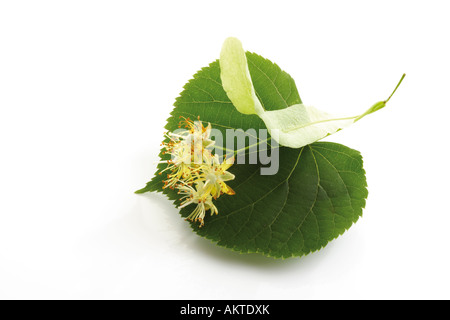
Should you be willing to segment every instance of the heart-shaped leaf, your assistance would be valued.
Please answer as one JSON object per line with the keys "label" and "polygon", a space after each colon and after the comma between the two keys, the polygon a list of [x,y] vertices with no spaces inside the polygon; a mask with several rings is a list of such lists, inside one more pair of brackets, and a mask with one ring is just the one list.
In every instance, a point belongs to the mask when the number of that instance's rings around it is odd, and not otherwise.
{"label": "heart-shaped leaf", "polygon": [[[250,164],[235,164],[228,169],[236,178],[227,184],[235,191],[235,195],[222,195],[215,201],[219,214],[212,216],[206,216],[204,226],[200,228],[197,223],[191,222],[192,229],[199,235],[209,239],[221,246],[242,252],[256,252],[278,258],[304,255],[321,248],[348,229],[361,216],[367,194],[365,174],[359,152],[335,143],[318,142],[298,149],[284,147],[274,148],[272,152],[279,152],[279,171],[274,175],[261,175],[262,163]],[[243,133],[250,129],[265,129],[265,125],[259,116],[239,113],[229,99],[221,84],[219,61],[216,61],[200,71],[185,85],[184,90],[177,99],[166,126],[166,130],[173,131],[178,128],[179,117],[201,118],[202,122],[209,123],[226,137],[226,129],[242,129]],[[256,94],[265,110],[278,110],[302,103],[293,79],[273,63],[253,53],[247,53],[248,66]],[[161,163],[155,176],[139,193],[150,191],[163,192],[179,206],[180,196],[175,190],[164,188],[165,173],[159,175],[166,167],[166,163]],[[181,216],[186,217],[193,211],[193,204],[181,209]],[[167,159],[167,155],[161,154],[161,159]]]}

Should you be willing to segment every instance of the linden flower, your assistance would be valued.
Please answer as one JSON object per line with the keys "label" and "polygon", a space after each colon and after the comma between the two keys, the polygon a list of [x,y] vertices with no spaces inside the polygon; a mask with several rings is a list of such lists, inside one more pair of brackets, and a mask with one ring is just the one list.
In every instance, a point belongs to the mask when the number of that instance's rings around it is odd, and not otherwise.
{"label": "linden flower", "polygon": [[203,166],[201,175],[205,180],[205,187],[207,186],[211,194],[215,199],[222,194],[234,195],[235,194],[234,190],[229,187],[225,182],[226,181],[234,180],[235,176],[231,173],[225,170],[231,167],[234,161],[234,158],[227,159],[221,164],[217,155],[212,158],[212,162],[210,166]]}
{"label": "linden flower", "polygon": [[164,181],[165,184],[163,188],[171,188],[182,178],[187,181],[192,179],[192,173],[198,169],[191,166],[192,155],[191,150],[191,145],[182,140],[180,140],[169,133],[167,136],[171,139],[169,143],[164,143],[166,150],[164,153],[167,153],[171,155],[171,159],[167,161],[168,165],[167,168],[160,172],[160,174],[169,169],[171,173],[167,175],[168,179]]}
{"label": "linden flower", "polygon": [[185,127],[189,129],[182,133],[181,136],[186,142],[192,146],[193,160],[194,164],[201,164],[206,161],[212,156],[210,150],[214,145],[214,141],[210,139],[210,136],[212,128],[210,122],[205,128],[199,118],[196,122],[194,122],[188,118],[181,121],[180,126],[185,122]]}
{"label": "linden flower", "polygon": [[169,142],[162,142],[166,150],[163,152],[171,155],[171,159],[167,161],[168,167],[159,173],[169,170],[172,172],[164,182],[163,188],[173,188],[181,178],[188,183],[192,182],[200,169],[200,165],[209,160],[212,156],[210,149],[214,146],[214,141],[210,139],[211,127],[211,123],[205,128],[200,120],[194,122],[189,119],[183,118],[184,120],[180,122],[179,128],[184,124],[188,130],[182,130],[175,133],[169,132],[164,135],[169,139]]}
{"label": "linden flower", "polygon": [[191,141],[200,141],[203,143],[203,147],[206,148],[211,147],[214,143],[214,141],[210,139],[210,136],[212,128],[210,123],[205,127],[198,117],[197,121],[193,121],[189,118],[179,117],[185,120],[180,121],[179,127],[180,129],[183,125],[187,130],[178,133],[179,137],[187,140],[191,139]]}
{"label": "linden flower", "polygon": [[[220,163],[218,155],[212,155],[212,149],[214,142],[210,137],[212,128],[210,123],[205,127],[199,118],[196,122],[189,119],[183,118],[179,125],[180,130],[173,132],[169,132],[165,134],[168,141],[162,144],[165,148],[164,154],[171,154],[171,159],[166,161],[168,166],[158,174],[162,174],[165,171],[170,171],[164,183],[163,188],[179,189],[178,193],[182,195],[181,200],[180,209],[192,204],[196,204],[195,208],[187,218],[187,220],[200,222],[200,227],[204,225],[204,218],[207,210],[211,210],[211,215],[219,213],[213,202],[216,199],[222,194],[234,195],[236,193],[224,182],[233,180],[235,176],[227,171],[233,163],[234,158],[229,159]],[[185,129],[181,129],[182,125]]]}
{"label": "linden flower", "polygon": [[215,205],[213,204],[212,197],[208,190],[202,181],[196,182],[195,189],[191,186],[187,185],[182,185],[178,186],[179,190],[179,194],[183,194],[182,200],[184,199],[179,208],[182,208],[188,205],[193,204],[197,204],[196,208],[192,212],[186,219],[192,221],[200,221],[200,227],[204,225],[204,218],[207,210],[211,210],[211,215],[219,213]]}

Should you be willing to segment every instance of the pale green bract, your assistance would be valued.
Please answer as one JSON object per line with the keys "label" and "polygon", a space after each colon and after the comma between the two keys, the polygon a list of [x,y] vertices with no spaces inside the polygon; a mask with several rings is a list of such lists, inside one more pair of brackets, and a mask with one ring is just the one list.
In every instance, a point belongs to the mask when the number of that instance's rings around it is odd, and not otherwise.
{"label": "pale green bract", "polygon": [[253,84],[250,75],[244,50],[241,43],[238,39],[229,37],[224,44],[220,56],[221,79],[223,88],[238,111],[245,114],[257,114],[263,111],[263,109],[259,100],[256,96]]}
{"label": "pale green bract", "polygon": [[[341,129],[348,126],[354,122],[354,118],[348,118],[338,119],[313,107],[300,104],[296,104],[284,109],[271,111],[266,111],[259,114],[269,131],[272,137],[281,145],[293,148],[298,148],[312,143],[331,134],[336,132]],[[277,130],[277,132],[272,131]]]}
{"label": "pale green bract", "polygon": [[295,148],[300,148],[317,141],[342,129],[352,124],[365,116],[383,108],[392,96],[402,81],[405,75],[403,75],[390,97],[384,101],[377,102],[363,114],[349,117],[338,117],[334,116],[310,106],[306,106],[302,104],[296,104],[280,110],[265,111],[255,93],[247,63],[245,52],[240,41],[235,38],[227,38],[223,45],[220,57],[221,78],[223,87],[229,98],[238,111],[245,114],[257,114],[264,122],[270,134],[280,145]]}

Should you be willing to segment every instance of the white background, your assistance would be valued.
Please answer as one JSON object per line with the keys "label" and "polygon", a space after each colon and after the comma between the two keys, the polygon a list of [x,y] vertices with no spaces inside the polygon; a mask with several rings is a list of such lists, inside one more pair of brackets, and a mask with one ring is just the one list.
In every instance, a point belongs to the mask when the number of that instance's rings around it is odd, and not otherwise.
{"label": "white background", "polygon": [[[1,1],[0,11],[0,299],[449,299],[450,274],[448,134],[450,80],[449,3],[442,1],[225,1]],[[374,103],[386,99],[404,72],[405,80],[386,108],[327,139],[357,149],[363,154],[370,195],[362,218],[351,229],[320,251],[301,258],[276,260],[258,255],[242,255],[217,246],[193,233],[171,203],[161,194],[134,195],[134,191],[144,186],[154,173],[164,125],[176,97],[194,73],[217,58],[224,38],[238,36],[245,48],[276,62],[295,79],[303,102],[334,114],[357,115]]]}

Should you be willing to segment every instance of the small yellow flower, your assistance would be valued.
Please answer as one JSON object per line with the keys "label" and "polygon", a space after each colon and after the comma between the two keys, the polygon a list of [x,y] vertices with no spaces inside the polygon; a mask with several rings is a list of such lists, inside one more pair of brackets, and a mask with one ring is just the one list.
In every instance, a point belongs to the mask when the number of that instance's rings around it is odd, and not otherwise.
{"label": "small yellow flower", "polygon": [[167,170],[172,171],[167,176],[168,179],[164,181],[165,184],[163,188],[173,188],[180,178],[189,183],[192,179],[193,180],[200,168],[192,163],[192,145],[184,140],[178,138],[169,133],[168,136],[171,137],[171,141],[165,144],[166,148],[165,153],[171,154],[171,159],[167,160],[168,166],[161,173]]}
{"label": "small yellow flower", "polygon": [[214,145],[214,141],[210,139],[211,130],[212,128],[210,123],[205,127],[202,122],[198,119],[197,121],[193,121],[188,118],[181,122],[186,123],[185,127],[189,129],[187,134],[184,134],[184,140],[191,145],[192,156],[192,162],[197,165],[201,164],[206,161],[212,157],[211,150]]}
{"label": "small yellow flower", "polygon": [[208,166],[203,166],[201,176],[205,180],[205,184],[209,189],[212,196],[216,199],[222,194],[234,195],[235,191],[224,182],[232,180],[236,177],[231,173],[225,170],[231,167],[234,161],[234,158],[226,159],[221,164],[217,155],[212,158],[211,164]]}
{"label": "small yellow flower", "polygon": [[163,143],[165,149],[164,154],[170,154],[172,159],[162,162],[167,162],[168,166],[160,172],[161,175],[164,171],[168,171],[172,172],[167,175],[168,179],[164,181],[164,188],[172,188],[177,182],[180,178],[188,179],[191,175],[191,170],[190,166],[191,158],[191,150],[189,146],[173,138],[167,143]]}
{"label": "small yellow flower", "polygon": [[182,208],[188,205],[193,204],[197,205],[193,212],[185,219],[192,221],[200,221],[200,227],[204,225],[204,218],[207,210],[211,210],[211,215],[219,213],[216,207],[213,203],[211,195],[205,187],[204,183],[202,181],[198,181],[195,185],[195,188],[191,186],[187,185],[178,185],[179,193],[183,195],[182,199],[184,199],[181,204],[179,208]]}

